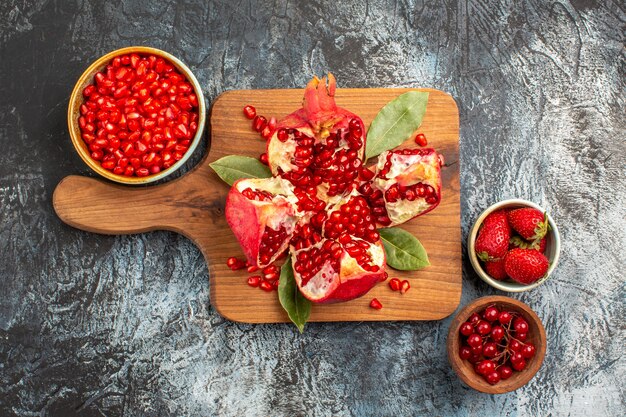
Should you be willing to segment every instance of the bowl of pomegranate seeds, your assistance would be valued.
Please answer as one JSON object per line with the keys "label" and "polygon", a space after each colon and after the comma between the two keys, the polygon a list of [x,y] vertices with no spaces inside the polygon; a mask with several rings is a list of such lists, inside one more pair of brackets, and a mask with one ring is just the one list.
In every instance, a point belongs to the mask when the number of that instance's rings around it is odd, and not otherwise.
{"label": "bowl of pomegranate seeds", "polygon": [[500,290],[511,292],[520,292],[533,289],[545,282],[557,266],[560,252],[560,236],[554,220],[544,209],[532,202],[520,199],[511,199],[494,204],[481,213],[471,229],[468,238],[468,254],[473,268],[483,281]]}
{"label": "bowl of pomegranate seeds", "polygon": [[464,383],[479,391],[492,394],[499,394],[516,390],[530,381],[541,367],[546,351],[546,335],[541,320],[526,304],[505,296],[489,296],[475,300],[463,308],[451,322],[447,340],[447,351],[450,364]]}
{"label": "bowl of pomegranate seeds", "polygon": [[80,77],[71,94],[68,111],[68,125],[73,145],[87,165],[99,174],[115,182],[127,184],[144,184],[164,178],[182,166],[193,152],[200,141],[205,126],[205,103],[200,85],[188,67],[175,57],[158,49],[146,47],[127,47],[106,54],[90,65]]}

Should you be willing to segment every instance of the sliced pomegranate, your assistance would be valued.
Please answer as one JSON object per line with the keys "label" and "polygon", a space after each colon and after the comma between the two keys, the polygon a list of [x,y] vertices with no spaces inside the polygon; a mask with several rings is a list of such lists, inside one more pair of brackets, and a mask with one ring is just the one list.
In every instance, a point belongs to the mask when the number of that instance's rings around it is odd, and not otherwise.
{"label": "sliced pomegranate", "polygon": [[[268,142],[267,149],[269,164],[273,174],[283,177],[299,188],[318,188],[319,198],[325,201],[329,197],[340,195],[354,183],[363,162],[365,140],[363,122],[358,116],[336,105],[334,98],[336,82],[332,74],[328,74],[328,80],[315,78],[307,85],[304,95],[303,107],[278,122],[276,129]],[[309,193],[312,199],[318,197],[317,193]]]}
{"label": "sliced pomegranate", "polygon": [[305,297],[317,303],[329,303],[349,300],[365,294],[378,282],[383,281],[386,277],[384,269],[386,263],[384,250],[366,200],[354,190],[327,210],[316,213],[308,223],[298,226],[291,243],[292,260],[296,282]]}
{"label": "sliced pomegranate", "polygon": [[296,205],[297,199],[293,193],[293,187],[289,182],[279,178],[268,178],[266,179],[241,179],[234,183],[227,197],[225,213],[227,221],[238,240],[250,265],[254,265],[262,268],[270,264],[280,256],[287,248],[298,221],[296,214]]}
{"label": "sliced pomegranate", "polygon": [[336,240],[324,238],[319,242],[309,247],[298,250],[292,247],[292,263],[296,282],[303,295],[308,299],[317,303],[330,303],[346,301],[362,296],[384,278],[385,254],[380,240],[373,244],[358,238],[352,238],[344,244]]}
{"label": "sliced pomegranate", "polygon": [[407,149],[383,152],[379,157],[374,178],[370,181],[361,182],[358,190],[365,196],[372,209],[372,213],[378,225],[385,227],[395,226],[432,210],[439,204],[441,197],[441,187],[440,162],[437,152],[430,148],[422,149]]}

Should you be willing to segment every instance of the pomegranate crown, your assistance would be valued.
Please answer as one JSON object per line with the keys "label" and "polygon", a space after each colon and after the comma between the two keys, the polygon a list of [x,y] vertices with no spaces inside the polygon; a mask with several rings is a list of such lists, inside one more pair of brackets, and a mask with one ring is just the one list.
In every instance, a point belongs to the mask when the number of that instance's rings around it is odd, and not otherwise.
{"label": "pomegranate crown", "polygon": [[322,76],[321,80],[316,76],[307,84],[304,95],[303,106],[306,113],[310,115],[316,115],[320,113],[334,113],[337,108],[334,98],[336,87],[336,81],[334,76],[329,72],[327,78]]}

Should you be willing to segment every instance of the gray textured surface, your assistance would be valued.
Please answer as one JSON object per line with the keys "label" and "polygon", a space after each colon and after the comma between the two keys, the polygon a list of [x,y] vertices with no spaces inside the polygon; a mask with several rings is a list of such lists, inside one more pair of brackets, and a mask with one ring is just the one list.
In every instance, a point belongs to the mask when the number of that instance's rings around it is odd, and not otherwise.
{"label": "gray textured surface", "polygon": [[[143,1],[85,1],[3,0],[0,9],[0,416],[312,415],[597,416],[626,415],[624,343],[626,171],[624,3],[619,1],[468,1],[464,2],[362,1],[269,2],[193,0],[146,6]],[[477,214],[491,203],[509,197],[529,198],[550,210],[560,228],[563,241],[562,261],[553,278],[534,292],[513,296],[530,304],[544,321],[549,339],[546,361],[534,380],[516,393],[490,397],[462,386],[444,357],[448,320],[418,323],[345,323],[309,325],[302,337],[289,325],[242,325],[223,320],[209,304],[207,268],[198,250],[186,239],[167,232],[123,237],[100,236],[71,229],[55,218],[50,197],[61,177],[75,173],[91,175],[73,151],[65,123],[66,102],[74,82],[89,62],[112,49],[133,44],[153,45],[172,52],[192,67],[210,100],[227,89],[302,87],[311,75],[331,70],[344,87],[426,86],[444,90],[455,96],[461,113],[462,223],[464,237]],[[465,262],[462,305],[479,296],[497,293],[480,281]]]}

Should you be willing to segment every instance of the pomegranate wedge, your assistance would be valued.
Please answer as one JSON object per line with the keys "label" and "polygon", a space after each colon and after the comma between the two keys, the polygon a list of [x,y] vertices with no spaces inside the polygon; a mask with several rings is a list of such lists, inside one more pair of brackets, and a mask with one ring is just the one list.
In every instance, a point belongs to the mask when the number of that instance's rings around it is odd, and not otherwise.
{"label": "pomegranate wedge", "polygon": [[379,157],[374,178],[371,182],[362,183],[359,189],[367,198],[378,225],[385,227],[395,226],[432,210],[439,204],[441,197],[441,185],[440,160],[436,151],[429,148],[421,149],[408,149],[383,152]]}
{"label": "pomegranate wedge", "polygon": [[227,196],[225,213],[227,221],[239,242],[250,264],[262,267],[269,265],[279,257],[287,248],[298,221],[295,204],[297,200],[293,192],[293,187],[289,182],[279,178],[269,178],[267,179],[242,179],[235,182]]}

